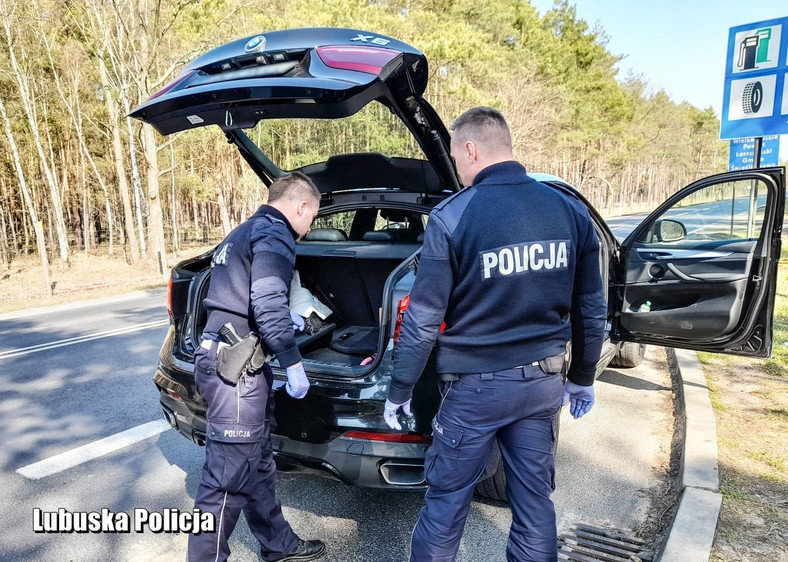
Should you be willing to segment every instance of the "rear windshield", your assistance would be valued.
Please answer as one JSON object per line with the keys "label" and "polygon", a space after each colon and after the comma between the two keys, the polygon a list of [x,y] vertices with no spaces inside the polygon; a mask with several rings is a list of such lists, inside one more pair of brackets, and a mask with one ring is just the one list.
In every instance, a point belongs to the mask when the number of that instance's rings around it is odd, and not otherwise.
{"label": "rear windshield", "polygon": [[[403,211],[392,209],[363,208],[355,210],[334,213],[317,217],[311,226],[312,230],[321,229],[333,229],[341,231],[346,240],[363,240],[366,233],[373,231],[389,230],[408,231],[414,233],[410,241],[414,241],[418,234],[423,233],[425,229],[427,214],[414,211]],[[400,236],[399,238],[408,238]]]}
{"label": "rear windshield", "polygon": [[282,170],[290,171],[311,164],[327,161],[329,157],[336,155],[370,152],[377,152],[394,157],[425,159],[425,155],[403,122],[380,103],[375,102],[368,105],[352,116],[340,119],[262,119],[255,128],[246,130],[247,136]]}

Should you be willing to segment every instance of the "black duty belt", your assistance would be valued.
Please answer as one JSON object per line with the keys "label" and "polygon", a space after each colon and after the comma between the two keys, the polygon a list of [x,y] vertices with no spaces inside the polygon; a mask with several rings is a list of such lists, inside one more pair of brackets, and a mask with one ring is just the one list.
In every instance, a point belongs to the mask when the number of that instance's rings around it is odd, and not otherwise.
{"label": "black duty belt", "polygon": [[458,374],[450,373],[445,373],[440,375],[441,382],[451,382],[458,381],[462,376],[469,375],[481,375],[482,380],[490,380],[494,379],[496,374],[507,373],[513,371],[520,370],[524,371],[527,366],[539,366],[547,375],[559,374],[563,373],[565,365],[566,357],[564,353],[545,358],[526,365],[521,365],[498,371],[486,373],[462,373]]}

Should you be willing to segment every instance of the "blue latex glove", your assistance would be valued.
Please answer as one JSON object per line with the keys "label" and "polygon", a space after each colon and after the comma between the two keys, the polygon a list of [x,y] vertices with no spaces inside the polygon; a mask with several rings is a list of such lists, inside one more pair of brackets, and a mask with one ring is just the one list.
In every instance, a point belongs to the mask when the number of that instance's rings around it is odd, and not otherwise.
{"label": "blue latex glove", "polygon": [[403,413],[408,416],[411,416],[411,408],[410,410],[411,400],[409,400],[402,404],[395,404],[387,399],[385,403],[383,417],[385,422],[391,429],[402,430],[402,428],[398,420],[397,415],[399,408],[402,408]]}
{"label": "blue latex glove", "polygon": [[570,403],[570,413],[576,419],[581,417],[590,411],[594,403],[594,393],[593,386],[582,386],[567,380],[564,386],[564,391],[562,403],[562,407]]}
{"label": "blue latex glove", "polygon": [[290,314],[293,325],[294,332],[300,332],[304,330],[305,326],[305,321],[303,317],[291,311],[290,310]]}
{"label": "blue latex glove", "polygon": [[310,385],[301,362],[286,368],[287,376],[286,391],[292,398],[301,399],[305,397],[309,389]]}

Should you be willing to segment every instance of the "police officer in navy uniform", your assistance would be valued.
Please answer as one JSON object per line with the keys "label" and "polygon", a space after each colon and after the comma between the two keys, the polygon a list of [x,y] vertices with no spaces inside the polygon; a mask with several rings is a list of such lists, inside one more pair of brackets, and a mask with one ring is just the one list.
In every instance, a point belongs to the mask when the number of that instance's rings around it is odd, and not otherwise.
{"label": "police officer in navy uniform", "polygon": [[[513,160],[510,131],[501,113],[491,108],[477,107],[458,117],[452,127],[451,153],[465,189],[437,205],[429,216],[417,276],[402,326],[384,418],[392,429],[402,429],[397,417],[400,408],[409,416],[412,391],[436,342],[437,370],[441,377],[442,402],[433,423],[433,442],[425,458],[426,501],[412,535],[411,561],[455,561],[475,485],[482,477],[493,445],[496,439],[504,461],[513,520],[506,551],[508,561],[552,561],[557,559],[556,513],[550,496],[554,488],[554,446],[557,416],[563,402],[571,402],[570,412],[576,419],[589,411],[594,402],[593,383],[602,345],[606,306],[600,272],[598,239],[584,204],[566,193],[531,179],[523,166]],[[572,359],[565,384],[562,374],[566,344],[572,340]]]}
{"label": "police officer in navy uniform", "polygon": [[218,247],[213,257],[210,288],[204,303],[208,316],[201,343],[195,355],[195,381],[199,392],[207,404],[206,458],[194,507],[215,516],[216,532],[190,535],[188,553],[189,561],[225,561],[229,555],[228,541],[242,510],[252,532],[260,543],[262,559],[271,562],[312,560],[322,555],[326,548],[321,541],[300,540],[285,520],[274,492],[275,467],[269,433],[269,399],[274,375],[267,363],[256,372],[241,377],[234,385],[217,375],[217,352],[225,344],[219,330],[229,321],[241,339],[253,331],[259,334],[267,351],[275,355],[287,374],[286,392],[295,398],[303,398],[310,387],[294,337],[294,324],[298,321],[289,311],[289,291],[295,263],[295,240],[308,233],[319,207],[320,193],[308,177],[299,172],[274,180],[269,189],[268,204],[261,206],[252,217],[232,231]]}

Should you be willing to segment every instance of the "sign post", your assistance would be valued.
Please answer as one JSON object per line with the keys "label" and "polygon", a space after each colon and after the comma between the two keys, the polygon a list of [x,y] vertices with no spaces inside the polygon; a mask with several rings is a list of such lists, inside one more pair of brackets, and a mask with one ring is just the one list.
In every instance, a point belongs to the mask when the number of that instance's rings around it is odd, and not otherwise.
{"label": "sign post", "polygon": [[754,149],[752,161],[754,167],[761,167],[761,148],[764,136],[788,134],[788,17],[734,27],[730,29],[728,44],[720,135],[721,139],[742,139],[748,137],[754,137]]}

